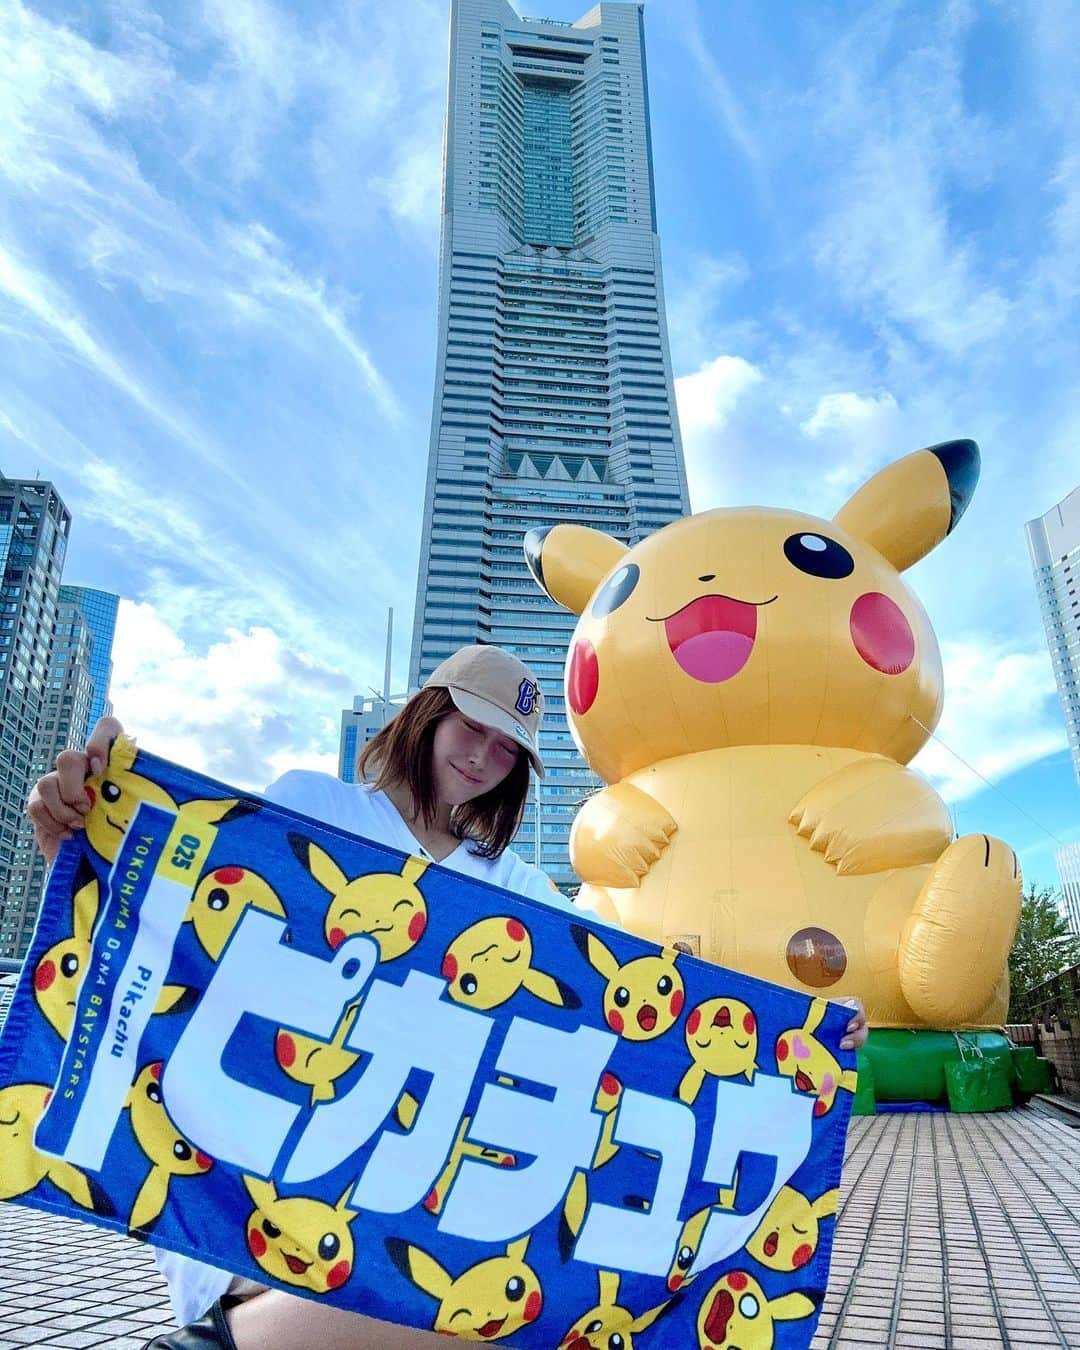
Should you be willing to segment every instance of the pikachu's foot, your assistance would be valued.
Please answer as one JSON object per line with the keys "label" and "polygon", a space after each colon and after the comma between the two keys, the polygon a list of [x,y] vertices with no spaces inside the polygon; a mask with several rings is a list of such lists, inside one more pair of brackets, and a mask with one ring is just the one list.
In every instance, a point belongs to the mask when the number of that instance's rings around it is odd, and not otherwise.
{"label": "pikachu's foot", "polygon": [[966,835],[952,843],[933,866],[921,890],[900,941],[899,970],[902,991],[914,1013],[930,1027],[949,1028],[968,1023],[992,1001],[1005,968],[1020,910],[1022,883],[1017,857],[1005,843],[986,835]]}

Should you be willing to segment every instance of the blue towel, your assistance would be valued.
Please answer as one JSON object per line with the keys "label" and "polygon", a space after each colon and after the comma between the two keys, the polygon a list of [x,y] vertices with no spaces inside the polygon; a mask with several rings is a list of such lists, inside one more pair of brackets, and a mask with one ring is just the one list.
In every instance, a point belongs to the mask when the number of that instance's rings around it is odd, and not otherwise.
{"label": "blue towel", "polygon": [[350,835],[158,759],[120,738],[92,792],[87,828],[60,850],[0,1046],[0,1197],[123,1231],[285,1290],[400,1323],[520,1348],[625,1349],[809,1347],[825,1290],[856,1057],[838,1048],[850,1011],[654,945]]}

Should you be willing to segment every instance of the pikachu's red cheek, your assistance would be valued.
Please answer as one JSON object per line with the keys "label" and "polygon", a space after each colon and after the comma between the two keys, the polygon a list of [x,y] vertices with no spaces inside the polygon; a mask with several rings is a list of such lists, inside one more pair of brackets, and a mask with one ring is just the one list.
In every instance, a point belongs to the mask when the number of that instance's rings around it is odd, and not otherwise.
{"label": "pikachu's red cheek", "polygon": [[267,1248],[267,1243],[262,1233],[257,1228],[253,1228],[249,1231],[248,1238],[248,1246],[252,1254],[256,1259],[260,1259],[265,1255]]}
{"label": "pikachu's red cheek", "polygon": [[349,1262],[343,1261],[336,1264],[328,1273],[326,1277],[327,1284],[329,1288],[334,1289],[338,1288],[346,1282],[351,1272],[351,1267]]}
{"label": "pikachu's red cheek", "polygon": [[539,1290],[534,1290],[527,1298],[523,1314],[525,1322],[531,1322],[536,1320],[540,1313],[542,1306],[542,1296]]}
{"label": "pikachu's red cheek", "polygon": [[911,627],[900,608],[886,595],[876,592],[862,594],[854,603],[850,612],[849,623],[852,642],[863,661],[874,669],[888,675],[900,675],[911,665],[915,655],[915,642]]}
{"label": "pikachu's red cheek", "polygon": [[566,683],[567,697],[573,712],[578,715],[583,715],[591,708],[597,695],[599,682],[599,671],[597,654],[591,642],[586,639],[580,639],[574,644]]}
{"label": "pikachu's red cheek", "polygon": [[418,941],[425,931],[427,923],[427,916],[422,912],[418,912],[411,920],[408,927],[408,933],[409,939],[413,942]]}

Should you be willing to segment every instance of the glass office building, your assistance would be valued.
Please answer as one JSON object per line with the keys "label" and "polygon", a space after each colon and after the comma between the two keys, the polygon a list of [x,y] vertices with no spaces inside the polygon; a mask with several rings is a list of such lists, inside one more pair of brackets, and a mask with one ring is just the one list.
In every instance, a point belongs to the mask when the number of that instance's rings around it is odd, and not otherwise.
{"label": "glass office building", "polygon": [[514,847],[565,886],[575,884],[566,849],[570,823],[581,799],[597,781],[579,756],[565,723],[562,665],[575,620],[540,594],[525,565],[521,540],[528,529],[561,521],[594,526],[631,544],[689,510],[668,347],[654,195],[642,5],[602,3],[573,24],[520,18],[505,0],[452,0],[444,171],[437,369],[409,685],[415,688],[448,653],[467,643],[494,643],[515,651],[536,671],[548,701],[541,747],[548,772],[538,805],[531,805]]}
{"label": "glass office building", "polygon": [[1068,742],[1076,775],[1080,783],[1080,593],[1080,486],[1046,513],[1025,525],[1041,612],[1066,727]]}
{"label": "glass office building", "polygon": [[77,605],[93,637],[91,672],[94,688],[89,713],[90,729],[103,716],[112,715],[113,708],[109,695],[113,665],[112,651],[119,601],[119,597],[115,594],[88,587],[63,585],[60,589],[60,601]]}
{"label": "glass office building", "polygon": [[[74,589],[61,586],[44,693],[39,717],[30,778],[32,782],[55,766],[57,756],[64,750],[83,746],[87,738],[95,692],[93,665],[94,636],[78,602],[64,592]],[[4,953],[22,960],[28,948],[47,878],[44,858],[36,847],[31,823],[25,814],[20,822],[16,843],[17,866],[10,875],[7,902],[7,918],[14,936],[14,947]]]}
{"label": "glass office building", "polygon": [[20,956],[29,942],[37,907],[29,910],[24,900],[35,854],[31,835],[24,827],[25,805],[33,780],[38,731],[47,705],[50,655],[57,615],[58,592],[70,526],[70,514],[50,482],[0,478],[0,957]]}
{"label": "glass office building", "polygon": [[1061,887],[1062,902],[1072,930],[1076,936],[1080,938],[1080,841],[1064,845],[1055,850],[1055,859]]}

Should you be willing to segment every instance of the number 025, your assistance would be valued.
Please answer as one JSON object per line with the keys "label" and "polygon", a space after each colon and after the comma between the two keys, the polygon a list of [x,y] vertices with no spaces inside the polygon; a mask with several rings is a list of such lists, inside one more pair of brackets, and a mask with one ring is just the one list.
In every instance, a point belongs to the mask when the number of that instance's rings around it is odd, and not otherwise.
{"label": "number 025", "polygon": [[195,836],[186,833],[179,840],[171,861],[173,867],[186,870],[190,869],[200,846],[200,840]]}

